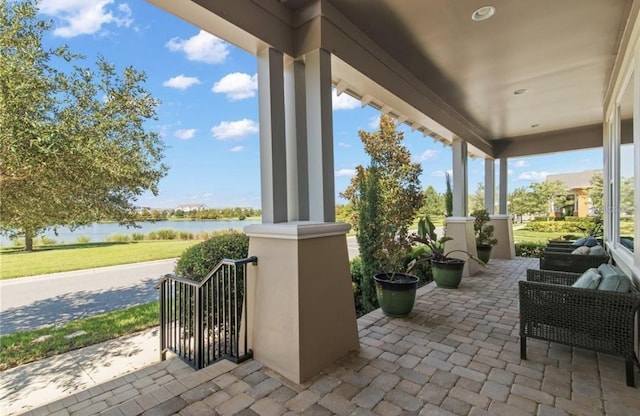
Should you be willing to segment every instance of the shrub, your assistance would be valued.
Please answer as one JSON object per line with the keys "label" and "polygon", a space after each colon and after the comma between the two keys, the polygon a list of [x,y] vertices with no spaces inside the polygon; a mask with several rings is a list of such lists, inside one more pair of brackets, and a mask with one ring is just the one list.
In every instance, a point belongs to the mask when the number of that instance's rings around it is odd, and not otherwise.
{"label": "shrub", "polygon": [[178,234],[175,230],[169,229],[161,229],[156,231],[157,237],[157,239],[162,240],[175,240],[178,235]]}
{"label": "shrub", "polygon": [[362,262],[361,257],[354,257],[350,262],[350,271],[352,283],[352,287],[357,318],[369,312],[362,304],[362,296],[361,285],[363,281]]}
{"label": "shrub", "polygon": [[86,236],[81,236],[77,238],[77,242],[81,244],[86,244],[90,242],[90,237]]}
{"label": "shrub", "polygon": [[182,232],[179,232],[179,239],[182,240],[190,240],[194,239],[194,237],[193,233],[184,231],[180,231]]}
{"label": "shrub", "polygon": [[53,239],[48,237],[42,236],[39,242],[38,241],[39,245],[46,245],[44,246],[50,245],[54,245],[57,243],[56,240]]}
{"label": "shrub", "polygon": [[546,242],[524,242],[515,244],[516,256],[525,257],[535,258],[539,258],[541,254],[546,246]]}
{"label": "shrub", "polygon": [[134,241],[140,241],[144,240],[145,237],[144,234],[140,233],[132,233],[131,238]]}
{"label": "shrub", "polygon": [[128,242],[130,238],[129,235],[125,234],[119,234],[115,233],[117,234],[112,234],[106,237],[104,241],[111,242]]}
{"label": "shrub", "polygon": [[243,233],[235,231],[229,231],[224,233],[218,234],[203,242],[195,245],[185,250],[176,265],[174,272],[179,275],[197,280],[201,280],[214,267],[224,258],[239,259],[248,257],[249,237]]}

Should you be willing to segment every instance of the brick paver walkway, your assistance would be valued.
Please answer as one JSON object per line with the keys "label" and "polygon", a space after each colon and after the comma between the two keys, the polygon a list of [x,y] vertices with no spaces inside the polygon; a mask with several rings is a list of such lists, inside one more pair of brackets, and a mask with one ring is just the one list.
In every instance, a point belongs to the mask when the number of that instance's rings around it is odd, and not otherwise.
{"label": "brick paver walkway", "polygon": [[187,370],[180,361],[174,360],[160,364],[32,411],[27,414],[84,415],[94,414],[113,415],[275,415],[292,414],[315,415],[532,415],[640,415],[640,389],[625,386],[623,359],[535,340],[528,340],[528,361],[521,361],[519,353],[517,280],[524,278],[525,269],[537,267],[537,260],[518,258],[512,261],[492,260],[490,265],[476,276],[464,279],[460,288],[455,290],[440,289],[430,285],[421,290],[413,313],[406,319],[387,318],[378,310],[359,319],[361,350],[340,360],[305,385],[293,384],[255,360],[239,365],[223,362],[197,372]]}

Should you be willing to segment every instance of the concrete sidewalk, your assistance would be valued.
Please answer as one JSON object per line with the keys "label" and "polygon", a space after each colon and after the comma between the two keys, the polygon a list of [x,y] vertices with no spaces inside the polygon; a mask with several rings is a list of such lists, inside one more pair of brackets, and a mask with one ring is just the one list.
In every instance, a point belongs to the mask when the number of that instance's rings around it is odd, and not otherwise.
{"label": "concrete sidewalk", "polygon": [[158,333],[159,329],[155,327],[138,333],[80,349],[14,368],[0,373],[0,415],[19,414],[59,399],[66,397],[142,368],[160,362]]}

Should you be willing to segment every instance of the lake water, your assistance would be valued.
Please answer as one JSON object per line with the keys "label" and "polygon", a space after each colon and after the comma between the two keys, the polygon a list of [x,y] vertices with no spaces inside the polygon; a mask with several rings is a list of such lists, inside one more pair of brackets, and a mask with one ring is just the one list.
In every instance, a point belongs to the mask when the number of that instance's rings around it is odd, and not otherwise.
{"label": "lake water", "polygon": [[[79,237],[88,237],[91,242],[103,242],[109,236],[115,234],[125,234],[130,235],[134,233],[140,233],[144,234],[162,229],[171,229],[177,231],[190,232],[196,234],[200,232],[208,232],[231,229],[241,230],[247,225],[260,223],[260,221],[248,220],[243,221],[233,220],[181,221],[172,221],[147,222],[138,222],[139,228],[128,228],[119,226],[117,223],[98,223],[77,229],[72,231],[65,227],[58,228],[57,236],[53,231],[47,231],[43,235],[56,241],[56,243],[77,243]],[[0,245],[5,246],[12,245],[12,242],[5,236],[0,236]]]}

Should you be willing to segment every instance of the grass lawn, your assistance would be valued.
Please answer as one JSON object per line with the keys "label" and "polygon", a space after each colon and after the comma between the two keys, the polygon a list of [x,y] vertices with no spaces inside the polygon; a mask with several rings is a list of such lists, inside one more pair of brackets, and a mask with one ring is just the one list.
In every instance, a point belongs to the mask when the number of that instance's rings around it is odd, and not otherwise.
{"label": "grass lawn", "polygon": [[540,232],[532,231],[524,229],[515,229],[514,232],[514,237],[515,243],[528,242],[545,242],[545,243],[551,239],[559,239],[563,236],[569,234],[566,232],[551,233],[547,232]]}
{"label": "grass lawn", "polygon": [[[45,328],[34,330],[18,332],[0,337],[0,371],[2,371],[24,364],[129,334],[159,325],[159,310],[158,301],[125,309],[70,322],[61,327]],[[87,333],[70,339],[63,337],[78,331],[83,331]],[[40,339],[38,343],[34,341]]]}
{"label": "grass lawn", "polygon": [[33,252],[29,253],[10,249],[3,249],[0,253],[0,279],[6,279],[27,276],[108,266],[172,258],[179,257],[185,249],[199,242],[198,240],[163,240],[161,241],[149,241],[127,242],[122,243],[114,242],[63,245],[35,247]]}

